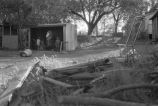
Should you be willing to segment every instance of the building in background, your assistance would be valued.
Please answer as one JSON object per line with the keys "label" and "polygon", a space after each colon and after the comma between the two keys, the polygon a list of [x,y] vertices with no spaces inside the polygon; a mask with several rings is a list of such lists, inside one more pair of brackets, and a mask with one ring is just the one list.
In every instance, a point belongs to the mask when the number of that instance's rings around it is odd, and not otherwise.
{"label": "building in background", "polygon": [[37,25],[23,26],[20,30],[18,36],[18,27],[15,25],[6,24],[4,25],[0,25],[0,43],[1,48],[16,49],[18,49],[19,45],[19,41],[20,43],[21,41],[23,48],[29,48],[34,50],[38,49],[36,47],[36,41],[39,36],[40,39],[43,43],[43,50],[48,50],[46,47],[47,43],[46,39],[46,35],[48,31],[51,31],[53,36],[51,40],[52,46],[50,49],[55,49],[54,47],[56,38],[59,37],[61,42],[61,46],[60,46],[62,50],[71,51],[76,49],[77,45],[77,29],[76,25],[71,24],[67,23],[62,23],[64,24],[58,23],[60,24],[43,24]]}

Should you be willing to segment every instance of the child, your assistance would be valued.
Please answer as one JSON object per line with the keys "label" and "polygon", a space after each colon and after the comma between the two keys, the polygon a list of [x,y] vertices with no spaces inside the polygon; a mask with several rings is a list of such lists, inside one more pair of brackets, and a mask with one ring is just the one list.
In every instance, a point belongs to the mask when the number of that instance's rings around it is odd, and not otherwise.
{"label": "child", "polygon": [[36,42],[37,46],[37,50],[40,50],[40,44],[41,42],[39,37],[38,37]]}

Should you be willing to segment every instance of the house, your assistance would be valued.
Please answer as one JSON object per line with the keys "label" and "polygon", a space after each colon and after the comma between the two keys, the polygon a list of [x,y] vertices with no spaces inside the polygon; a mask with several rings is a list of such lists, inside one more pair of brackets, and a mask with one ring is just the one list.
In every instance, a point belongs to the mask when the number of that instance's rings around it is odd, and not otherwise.
{"label": "house", "polygon": [[158,11],[157,9],[150,19],[151,21],[152,19],[152,32],[153,40],[157,40],[158,38]]}
{"label": "house", "polygon": [[145,21],[144,19],[145,23],[144,29],[145,27],[144,31],[146,32],[146,36],[150,39],[152,39],[152,20],[150,20],[150,19],[154,13],[155,12],[150,12],[146,14],[145,15]]}
{"label": "house", "polygon": [[157,33],[158,35],[157,27],[158,29],[157,17],[158,7],[158,3],[156,3],[154,7],[152,7],[148,13],[146,15],[146,27],[145,25],[147,32],[148,36],[149,34],[149,39],[156,40],[158,37]]}
{"label": "house", "polygon": [[55,44],[55,41],[57,38],[58,37],[62,43],[61,45],[61,49],[63,50],[70,51],[75,50],[77,46],[77,29],[76,25],[75,25],[68,23],[59,23],[55,24],[44,24],[34,25],[26,26],[22,27],[19,31],[19,35],[21,36],[18,36],[17,31],[17,27],[12,25],[1,25],[1,42],[2,40],[1,46],[2,48],[17,49],[18,49],[19,42],[20,44],[21,42],[24,48],[29,48],[34,50],[38,49],[37,48],[36,42],[37,38],[41,38],[40,39],[43,43],[44,46],[45,44],[45,47],[43,47],[43,50],[48,50],[46,47],[47,43],[46,34],[49,32],[51,32],[53,37],[51,38],[51,42],[52,46],[48,49],[56,49],[54,48]]}

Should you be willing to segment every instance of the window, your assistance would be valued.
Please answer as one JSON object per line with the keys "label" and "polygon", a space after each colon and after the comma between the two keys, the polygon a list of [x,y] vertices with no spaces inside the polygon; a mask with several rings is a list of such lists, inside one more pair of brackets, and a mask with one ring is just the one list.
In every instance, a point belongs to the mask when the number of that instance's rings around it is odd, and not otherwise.
{"label": "window", "polygon": [[[17,34],[17,27],[13,26],[9,27],[11,26],[4,26],[4,35],[8,36],[16,36]],[[11,33],[10,31],[11,29]],[[12,35],[10,35],[10,34],[11,34]]]}
{"label": "window", "polygon": [[6,35],[10,36],[10,26],[4,26],[4,35]]}
{"label": "window", "polygon": [[12,26],[11,29],[11,35],[17,35],[17,27]]}

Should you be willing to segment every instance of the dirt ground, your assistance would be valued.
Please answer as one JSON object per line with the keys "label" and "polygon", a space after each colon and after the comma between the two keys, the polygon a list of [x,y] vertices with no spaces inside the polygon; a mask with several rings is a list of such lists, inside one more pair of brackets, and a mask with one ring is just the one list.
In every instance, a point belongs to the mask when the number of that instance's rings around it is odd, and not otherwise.
{"label": "dirt ground", "polygon": [[[17,66],[20,70],[18,73],[19,78],[20,77],[27,72],[26,71],[26,70],[31,63],[33,59],[34,59],[37,57],[41,57],[45,55],[49,57],[50,57],[53,55],[55,55],[55,59],[57,59],[59,63],[60,62],[66,62],[73,65],[74,64],[84,63],[86,62],[95,60],[104,58],[115,57],[119,57],[122,47],[120,47],[115,44],[105,44],[107,45],[102,45],[92,48],[87,49],[77,50],[70,52],[64,52],[58,53],[51,51],[33,51],[33,55],[30,57],[20,57],[18,51],[0,51],[0,67],[7,64],[13,64]],[[152,50],[154,50],[154,46],[156,45],[152,45],[147,41],[142,41],[144,42],[139,41],[136,45],[135,48],[137,52],[143,56],[145,56],[151,54]],[[126,81],[130,80],[126,74],[122,73],[122,76],[119,75],[121,74],[118,74],[119,78],[121,77],[126,78],[122,80],[125,81]],[[121,69],[120,65],[116,66],[111,68],[120,69]],[[11,88],[14,88],[12,87],[14,86],[10,85]],[[10,70],[8,72],[10,75]],[[114,58],[109,58],[112,59]],[[57,66],[56,68],[58,68]],[[15,82],[14,80],[13,82]],[[15,68],[16,70],[16,67]],[[14,71],[14,68],[13,69]],[[114,77],[115,79],[115,76]],[[100,89],[99,90],[100,92]]]}
{"label": "dirt ground", "polygon": [[109,54],[107,54],[113,51],[117,50],[120,48],[112,47],[114,48],[99,47],[100,48],[91,49],[77,50],[69,52],[63,52],[59,53],[52,51],[33,51],[33,55],[30,57],[20,57],[19,52],[20,51],[2,51],[1,49],[0,54],[0,63],[8,63],[21,62],[25,61],[25,62],[30,60],[34,58],[35,57],[40,57],[44,55],[44,54],[49,57],[50,56],[55,55],[55,57],[60,59],[63,58],[82,58],[94,56],[94,57],[103,56],[105,55],[105,57],[107,56],[108,58]]}
{"label": "dirt ground", "polygon": [[[22,64],[26,62],[28,62],[36,57],[43,57],[41,56],[45,55],[49,57],[53,55],[56,56],[54,57],[60,61],[67,60],[73,61],[77,61],[79,63],[87,62],[93,60],[93,59],[97,59],[111,57],[116,57],[120,56],[120,54],[122,47],[120,47],[115,44],[104,44],[92,48],[84,49],[79,49],[74,51],[68,52],[63,52],[59,53],[52,51],[33,51],[33,55],[30,57],[20,57],[19,52],[20,51],[10,51],[0,50],[0,65],[3,64],[7,63],[8,64],[13,64],[18,63]],[[147,55],[151,53],[153,51],[154,47],[154,45],[152,45],[148,42],[150,41],[138,41],[135,46],[136,51],[143,56],[143,55]]]}

